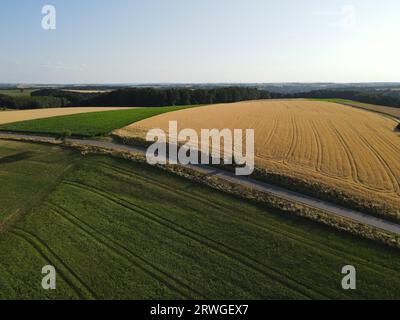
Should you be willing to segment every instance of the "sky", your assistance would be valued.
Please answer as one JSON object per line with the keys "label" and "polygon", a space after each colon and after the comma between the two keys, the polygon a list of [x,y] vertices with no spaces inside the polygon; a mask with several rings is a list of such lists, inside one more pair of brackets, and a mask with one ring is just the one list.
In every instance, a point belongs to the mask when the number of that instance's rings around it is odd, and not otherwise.
{"label": "sky", "polygon": [[[0,83],[201,83],[330,82],[400,82],[400,0],[328,0],[80,0],[0,0]],[[56,11],[56,29],[46,31],[42,26],[42,19],[47,17],[41,10],[46,5],[53,5]]]}

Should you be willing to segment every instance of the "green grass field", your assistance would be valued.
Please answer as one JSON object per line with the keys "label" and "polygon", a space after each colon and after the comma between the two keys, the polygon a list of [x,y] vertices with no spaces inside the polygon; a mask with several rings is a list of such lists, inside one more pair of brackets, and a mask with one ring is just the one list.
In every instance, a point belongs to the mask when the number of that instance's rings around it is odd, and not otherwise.
{"label": "green grass field", "polygon": [[25,89],[22,91],[18,89],[0,89],[0,96],[1,94],[6,95],[19,97],[23,97],[30,96],[32,92],[37,91],[34,89]]}
{"label": "green grass field", "polygon": [[0,130],[7,131],[25,132],[57,135],[68,130],[73,136],[92,137],[106,135],[115,130],[144,119],[164,113],[192,107],[195,106],[171,106],[167,107],[141,108],[133,109],[97,112],[55,117],[33,120],[19,122],[8,124],[0,125]]}
{"label": "green grass field", "polygon": [[[351,236],[290,215],[270,211],[147,166],[102,156],[83,156],[73,151],[45,145],[0,141],[0,201],[0,299],[37,299],[148,299],[153,298],[176,299],[194,298],[213,299],[275,299],[288,298],[301,299],[314,298],[319,299],[334,298],[345,299],[400,298],[400,256],[396,250]],[[357,268],[357,291],[345,291],[341,289],[341,268],[349,263]],[[49,264],[57,268],[57,290],[47,291],[41,289],[42,267]]]}

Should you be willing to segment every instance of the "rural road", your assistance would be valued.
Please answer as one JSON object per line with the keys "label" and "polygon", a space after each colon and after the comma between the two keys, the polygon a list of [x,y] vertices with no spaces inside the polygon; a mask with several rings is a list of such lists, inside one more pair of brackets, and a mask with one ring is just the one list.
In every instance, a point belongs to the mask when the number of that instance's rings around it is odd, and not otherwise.
{"label": "rural road", "polygon": [[[263,192],[269,193],[284,199],[304,204],[308,206],[316,208],[332,214],[351,219],[358,222],[400,235],[400,224],[392,222],[357,211],[340,206],[329,202],[305,195],[253,179],[241,176],[237,176],[232,173],[219,169],[203,165],[187,165],[192,169],[202,173],[216,176],[227,181],[250,187]],[[66,140],[71,143],[77,143],[84,146],[91,146],[105,148],[111,150],[140,153],[145,154],[146,150],[145,148],[130,146],[116,143],[83,139],[71,139]],[[50,137],[8,133],[0,133],[0,139],[24,139],[43,142],[53,142],[57,139]]]}

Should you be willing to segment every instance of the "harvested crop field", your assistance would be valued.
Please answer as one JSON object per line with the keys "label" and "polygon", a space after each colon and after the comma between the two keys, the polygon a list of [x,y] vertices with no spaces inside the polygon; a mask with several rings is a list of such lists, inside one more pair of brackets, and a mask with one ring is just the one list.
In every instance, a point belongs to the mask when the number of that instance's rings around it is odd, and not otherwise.
{"label": "harvested crop field", "polygon": [[[298,100],[266,100],[228,104],[221,104],[166,114],[141,121],[116,132],[120,137],[136,136],[143,137],[149,128],[160,128],[168,132],[168,120],[177,120],[179,129],[192,128],[198,132],[202,129],[222,128],[241,129],[251,128],[255,130],[255,162],[257,167],[270,173],[303,181],[316,190],[315,185],[325,186],[327,190],[336,190],[336,194],[345,194],[344,198],[349,198],[360,203],[372,203],[387,208],[387,211],[378,213],[396,215],[400,207],[400,135],[394,131],[397,124],[395,120],[378,114],[351,107],[329,102]],[[321,189],[321,194],[327,191]]]}
{"label": "harvested crop field", "polygon": [[5,111],[0,113],[0,124],[3,124],[36,119],[46,118],[58,116],[78,114],[81,113],[86,113],[104,111],[125,109],[129,109],[118,107],[119,108],[111,107],[76,107],[72,108],[59,108],[41,109],[27,110]]}

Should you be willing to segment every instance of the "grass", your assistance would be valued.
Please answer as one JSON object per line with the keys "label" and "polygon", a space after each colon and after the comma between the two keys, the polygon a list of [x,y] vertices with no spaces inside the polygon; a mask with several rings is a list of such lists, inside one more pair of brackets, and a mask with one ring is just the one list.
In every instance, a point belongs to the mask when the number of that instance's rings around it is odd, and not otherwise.
{"label": "grass", "polygon": [[74,136],[91,137],[107,135],[114,130],[128,125],[135,122],[157,115],[168,112],[192,107],[194,106],[170,106],[168,107],[142,108],[124,110],[106,111],[54,117],[41,119],[17,122],[8,124],[0,125],[0,130],[4,131],[25,132],[40,134],[47,134],[58,135],[68,130]]}
{"label": "grass", "polygon": [[[55,147],[14,142],[0,142],[0,183],[8,183],[2,190],[1,223],[5,221],[12,210],[17,216],[0,234],[0,299],[157,299],[207,298],[212,299],[302,299],[306,298],[371,299],[400,298],[400,257],[396,250],[335,231],[296,217],[270,211],[147,166],[102,156],[86,156]],[[341,289],[341,267],[350,264],[357,268],[357,291],[345,291]],[[41,289],[41,268],[49,263],[57,269],[57,290],[47,291]],[[51,186],[46,186],[46,181],[53,181]]]}
{"label": "grass", "polygon": [[18,89],[0,89],[0,94],[17,97],[23,97],[30,96],[32,92],[37,91],[34,89],[25,89],[22,91]]}

